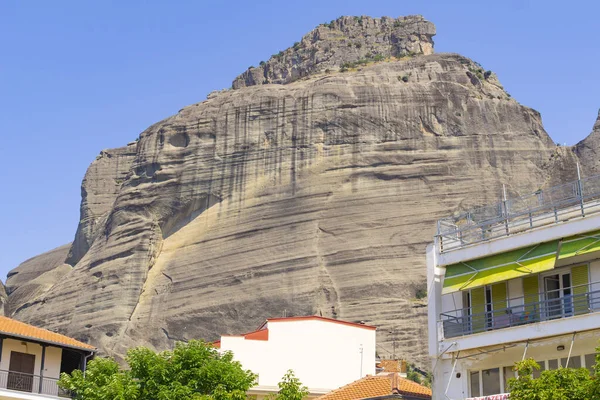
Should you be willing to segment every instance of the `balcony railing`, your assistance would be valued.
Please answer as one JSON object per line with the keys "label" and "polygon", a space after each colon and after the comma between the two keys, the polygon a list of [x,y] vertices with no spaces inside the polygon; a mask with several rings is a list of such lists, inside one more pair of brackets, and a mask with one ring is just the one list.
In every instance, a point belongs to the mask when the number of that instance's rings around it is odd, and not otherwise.
{"label": "balcony railing", "polygon": [[[528,324],[586,314],[600,311],[600,290],[589,290],[590,286],[600,288],[600,282],[596,282],[589,285],[580,285],[565,289],[542,292],[536,295],[528,295],[523,297],[513,298],[498,303],[488,303],[478,307],[472,307],[460,309],[440,314],[440,322],[443,327],[444,338],[449,338]],[[512,305],[507,307],[507,303]],[[483,307],[484,312],[480,312]]]}
{"label": "balcony railing", "polygon": [[41,377],[38,375],[28,374],[19,372],[0,370],[0,389],[6,389],[16,391],[33,393],[64,398],[73,398],[73,395],[57,386],[58,379],[46,377]]}
{"label": "balcony railing", "polygon": [[521,197],[513,198],[488,206],[472,209],[438,221],[437,230],[437,238],[442,252],[517,233],[583,216],[600,212],[600,175],[597,175],[532,193]]}

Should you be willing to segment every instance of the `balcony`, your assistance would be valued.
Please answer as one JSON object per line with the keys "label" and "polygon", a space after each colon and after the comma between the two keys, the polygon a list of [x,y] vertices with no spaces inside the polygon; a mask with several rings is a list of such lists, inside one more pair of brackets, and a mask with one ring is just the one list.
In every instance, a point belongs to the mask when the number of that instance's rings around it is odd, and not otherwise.
{"label": "balcony", "polygon": [[[572,317],[600,311],[600,290],[589,290],[590,287],[600,287],[600,282],[567,288],[570,295],[562,295],[566,290],[541,292],[536,296],[529,295],[525,297],[512,298],[498,303],[486,304],[480,306],[460,309],[440,314],[440,323],[443,328],[444,338],[460,337],[478,333],[498,330],[507,328]],[[544,300],[538,301],[531,301],[532,297]],[[507,307],[507,303],[512,305]]]}
{"label": "balcony", "polygon": [[450,251],[486,241],[519,233],[600,212],[600,174],[543,190],[539,190],[531,194],[515,198],[511,198],[495,204],[470,210],[439,220],[437,226],[437,237],[441,252]]}
{"label": "balcony", "polygon": [[27,374],[19,372],[0,370],[0,398],[5,398],[7,391],[15,391],[15,398],[22,398],[17,394],[20,392],[24,394],[36,394],[43,395],[43,398],[51,397],[62,398],[73,398],[71,394],[58,387],[58,379],[46,377],[41,377],[38,375]]}

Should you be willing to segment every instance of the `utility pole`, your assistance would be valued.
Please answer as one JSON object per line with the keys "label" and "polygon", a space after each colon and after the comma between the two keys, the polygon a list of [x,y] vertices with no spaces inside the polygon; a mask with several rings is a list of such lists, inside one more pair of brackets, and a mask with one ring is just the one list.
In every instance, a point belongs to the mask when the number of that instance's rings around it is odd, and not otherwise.
{"label": "utility pole", "polygon": [[390,331],[393,349],[392,355],[392,359],[395,360],[396,360],[396,351],[398,339],[398,331],[396,327],[395,327],[390,330]]}

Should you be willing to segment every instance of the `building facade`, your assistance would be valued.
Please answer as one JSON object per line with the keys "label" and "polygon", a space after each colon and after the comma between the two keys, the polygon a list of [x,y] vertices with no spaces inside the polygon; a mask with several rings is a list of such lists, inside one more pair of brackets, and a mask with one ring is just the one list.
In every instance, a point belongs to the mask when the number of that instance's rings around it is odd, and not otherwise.
{"label": "building facade", "polygon": [[95,354],[96,349],[92,346],[62,335],[5,317],[0,315],[0,400],[33,400],[67,398],[71,395],[63,391],[58,387],[57,382],[61,372],[69,373],[76,369],[84,369],[87,360]]}
{"label": "building facade", "polygon": [[437,236],[427,251],[429,311],[429,349],[434,379],[434,399],[508,398],[508,380],[514,376],[513,364],[525,358],[534,358],[544,369],[556,369],[562,366],[592,368],[595,363],[595,352],[600,336],[600,197],[600,177],[592,177],[470,211],[439,221]]}
{"label": "building facade", "polygon": [[248,392],[257,398],[262,398],[279,390],[277,385],[289,369],[293,370],[296,377],[309,389],[310,397],[316,397],[368,375],[375,375],[375,351],[376,327],[315,316],[276,318],[269,319],[255,331],[240,335],[223,335],[220,341],[215,343],[222,351],[231,351],[244,368],[258,374],[258,384]]}

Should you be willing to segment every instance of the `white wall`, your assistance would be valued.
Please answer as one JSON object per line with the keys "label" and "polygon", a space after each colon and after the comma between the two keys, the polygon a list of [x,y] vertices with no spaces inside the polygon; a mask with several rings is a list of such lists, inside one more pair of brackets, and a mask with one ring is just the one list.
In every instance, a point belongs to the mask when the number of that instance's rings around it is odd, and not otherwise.
{"label": "white wall", "polygon": [[[235,359],[241,362],[244,367],[259,375],[258,386],[275,388],[288,369],[292,369],[301,382],[311,390],[327,389],[331,390],[349,383],[369,374],[375,375],[375,330],[354,326],[320,320],[285,320],[268,322],[269,337],[268,341],[246,340],[242,337],[231,337],[225,336],[221,338],[221,351],[233,351]],[[360,351],[362,345],[362,358]]]}

